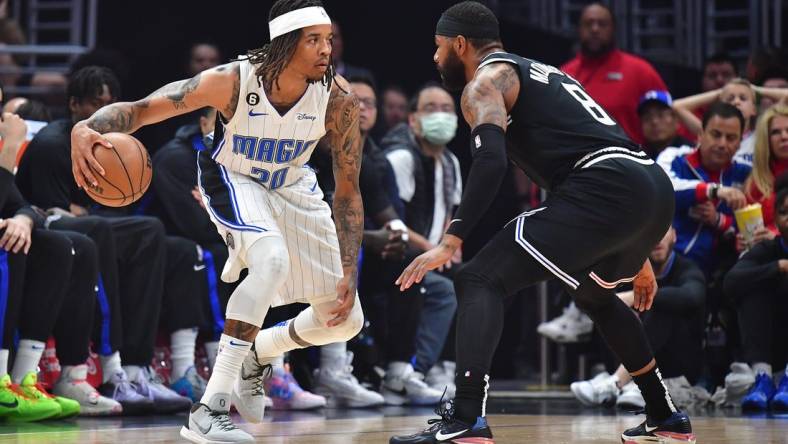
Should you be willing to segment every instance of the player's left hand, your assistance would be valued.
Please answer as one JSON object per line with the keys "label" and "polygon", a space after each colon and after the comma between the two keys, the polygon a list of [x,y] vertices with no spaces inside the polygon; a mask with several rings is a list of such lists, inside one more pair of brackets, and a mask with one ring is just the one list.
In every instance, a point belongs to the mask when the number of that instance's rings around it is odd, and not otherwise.
{"label": "player's left hand", "polygon": [[461,240],[454,236],[446,234],[439,245],[420,255],[409,264],[395,282],[399,286],[401,291],[405,291],[415,283],[421,282],[427,272],[438,268],[445,265],[451,260],[454,255],[456,250],[460,247]]}
{"label": "player's left hand", "polygon": [[632,308],[638,311],[643,312],[650,309],[657,291],[657,282],[650,262],[647,258],[645,263],[633,281],[634,293],[634,304]]}
{"label": "player's left hand", "polygon": [[357,273],[355,268],[352,270],[345,270],[343,278],[337,283],[337,300],[336,298],[337,307],[328,313],[336,316],[327,322],[328,327],[332,327],[343,323],[348,317],[354,305],[356,297],[356,281]]}

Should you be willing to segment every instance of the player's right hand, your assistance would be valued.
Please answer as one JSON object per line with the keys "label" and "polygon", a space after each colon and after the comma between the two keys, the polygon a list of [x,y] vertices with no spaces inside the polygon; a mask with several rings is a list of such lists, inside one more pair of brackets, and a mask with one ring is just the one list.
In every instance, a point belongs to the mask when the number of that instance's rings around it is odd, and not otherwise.
{"label": "player's right hand", "polygon": [[105,171],[96,159],[93,153],[93,146],[98,144],[108,148],[112,147],[111,143],[104,138],[101,134],[87,126],[84,121],[76,124],[72,130],[71,135],[71,145],[72,173],[77,184],[81,188],[87,188],[88,184],[96,187],[98,183],[91,169],[103,176]]}

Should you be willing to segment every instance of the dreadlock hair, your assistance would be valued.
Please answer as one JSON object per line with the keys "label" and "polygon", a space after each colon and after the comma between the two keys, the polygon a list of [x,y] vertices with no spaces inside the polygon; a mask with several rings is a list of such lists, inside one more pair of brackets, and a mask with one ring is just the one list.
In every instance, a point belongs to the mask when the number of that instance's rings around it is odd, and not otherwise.
{"label": "dreadlock hair", "polygon": [[[279,88],[278,78],[294,55],[302,33],[301,28],[275,38],[269,43],[258,49],[249,50],[246,56],[250,63],[258,66],[256,73],[258,79],[263,85],[266,91],[272,91],[274,82]],[[292,11],[308,7],[323,6],[321,0],[277,0],[270,9],[268,21]],[[335,73],[332,59],[330,59],[328,69],[321,81],[329,90]]]}

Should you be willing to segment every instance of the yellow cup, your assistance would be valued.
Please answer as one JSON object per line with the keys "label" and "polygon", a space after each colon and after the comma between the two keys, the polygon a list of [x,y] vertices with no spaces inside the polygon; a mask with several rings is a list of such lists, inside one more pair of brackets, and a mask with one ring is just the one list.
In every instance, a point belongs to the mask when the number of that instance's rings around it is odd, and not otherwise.
{"label": "yellow cup", "polygon": [[755,232],[758,228],[764,227],[763,217],[761,204],[755,203],[735,211],[735,216],[739,231],[743,235],[746,246],[750,246]]}

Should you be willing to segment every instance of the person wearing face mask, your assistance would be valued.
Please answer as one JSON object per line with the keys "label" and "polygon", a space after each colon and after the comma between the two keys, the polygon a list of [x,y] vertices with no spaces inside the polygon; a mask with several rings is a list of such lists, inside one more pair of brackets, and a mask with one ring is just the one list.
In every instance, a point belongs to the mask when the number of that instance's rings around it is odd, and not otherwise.
{"label": "person wearing face mask", "polygon": [[[442,86],[427,84],[411,100],[408,121],[394,127],[382,141],[386,156],[394,172],[400,199],[405,207],[405,223],[409,228],[408,257],[412,258],[438,244],[461,197],[462,182],[458,159],[445,147],[455,136],[458,120],[452,96]],[[382,392],[389,404],[428,404],[437,402],[447,384],[446,378],[441,378],[440,366],[445,371],[452,366],[438,361],[456,310],[456,297],[452,281],[436,271],[427,273],[419,288],[424,301],[420,313],[411,313],[418,323],[414,346],[408,345],[416,358],[411,360],[406,350],[389,350],[389,362]],[[457,254],[444,267],[449,268],[461,261],[461,255]],[[447,397],[453,397],[454,386],[449,380]],[[426,383],[422,380],[427,373]]]}
{"label": "person wearing face mask", "polygon": [[419,252],[428,250],[439,242],[453,209],[459,202],[461,194],[461,179],[458,160],[445,146],[456,136],[457,118],[454,101],[449,93],[439,85],[426,85],[411,100],[408,122],[397,126],[382,140],[382,146],[387,152],[386,156],[394,171],[400,196],[405,205],[407,217],[406,223],[411,229],[412,247]]}

